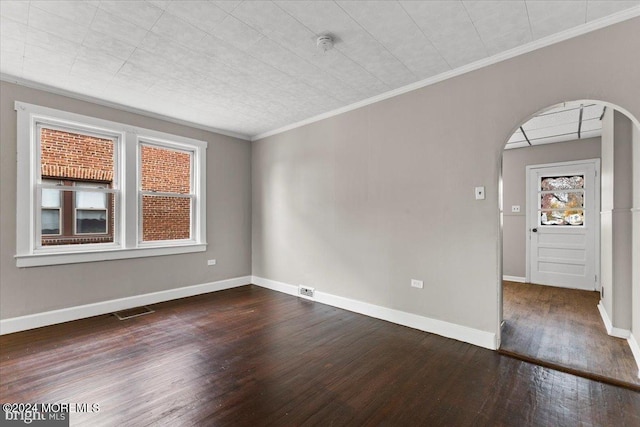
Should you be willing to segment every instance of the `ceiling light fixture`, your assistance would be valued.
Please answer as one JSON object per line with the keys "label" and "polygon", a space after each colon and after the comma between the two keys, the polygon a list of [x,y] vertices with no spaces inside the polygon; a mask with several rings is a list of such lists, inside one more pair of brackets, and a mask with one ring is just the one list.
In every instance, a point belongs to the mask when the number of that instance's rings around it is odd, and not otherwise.
{"label": "ceiling light fixture", "polygon": [[333,38],[329,35],[323,35],[317,38],[317,48],[321,50],[325,54],[328,50],[332,49],[334,43]]}

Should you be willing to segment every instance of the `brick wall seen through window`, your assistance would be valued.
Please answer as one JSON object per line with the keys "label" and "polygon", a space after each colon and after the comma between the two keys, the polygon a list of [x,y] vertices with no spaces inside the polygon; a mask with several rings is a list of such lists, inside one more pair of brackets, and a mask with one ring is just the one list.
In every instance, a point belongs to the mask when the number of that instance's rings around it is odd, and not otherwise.
{"label": "brick wall seen through window", "polygon": [[[53,229],[53,233],[44,229],[43,222],[42,245],[80,244],[113,242],[115,202],[113,195],[106,194],[108,208],[108,227],[105,233],[82,233],[80,214],[91,214],[97,218],[99,209],[92,211],[80,211],[76,209],[77,191],[62,191],[67,186],[98,186],[102,184],[106,189],[112,185],[114,174],[114,140],[42,127],[40,132],[41,162],[41,171],[42,179],[51,182],[55,181],[61,186],[60,219],[61,230]],[[191,153],[151,146],[141,145],[141,184],[142,190],[180,195],[188,195],[191,190]],[[144,195],[142,205],[143,241],[151,241],[189,239],[191,231],[191,199],[184,197]],[[43,206],[42,215],[49,217],[55,212]]]}
{"label": "brick wall seen through window", "polygon": [[188,195],[191,191],[191,153],[142,144],[141,149],[141,189],[147,192],[170,193],[161,195],[144,194],[142,204],[142,211],[143,241],[172,240],[189,239],[191,232],[191,199],[179,195]]}
{"label": "brick wall seen through window", "polygon": [[[114,175],[114,140],[43,127],[40,131],[41,176],[44,182],[56,184],[61,190],[43,190],[43,204],[41,212],[42,233],[41,246],[99,243],[113,242],[114,226],[115,201],[111,194],[92,193],[88,188],[111,188]],[[57,199],[59,209],[53,210],[44,203],[50,204]],[[88,191],[64,191],[71,187],[77,188],[85,187]],[[93,200],[94,205],[82,204],[85,199]],[[57,222],[58,227],[51,228]]]}

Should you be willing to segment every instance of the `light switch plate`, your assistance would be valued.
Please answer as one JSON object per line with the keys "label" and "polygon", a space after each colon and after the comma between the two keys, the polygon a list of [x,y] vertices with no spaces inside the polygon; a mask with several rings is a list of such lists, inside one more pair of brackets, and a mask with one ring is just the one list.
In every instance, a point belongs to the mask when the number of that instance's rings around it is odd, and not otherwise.
{"label": "light switch plate", "polygon": [[475,187],[475,196],[476,200],[484,200],[485,198],[485,187],[483,186],[479,186],[481,187]]}
{"label": "light switch plate", "polygon": [[519,205],[512,205],[511,210],[512,213],[520,213],[521,210]]}
{"label": "light switch plate", "polygon": [[422,289],[423,287],[423,281],[421,280],[412,279],[411,281],[411,285],[412,287]]}

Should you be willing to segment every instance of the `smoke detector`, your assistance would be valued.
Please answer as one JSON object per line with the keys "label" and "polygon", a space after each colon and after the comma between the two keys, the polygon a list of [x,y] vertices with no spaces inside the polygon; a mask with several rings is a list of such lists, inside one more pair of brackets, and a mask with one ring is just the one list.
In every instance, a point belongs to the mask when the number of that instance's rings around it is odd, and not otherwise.
{"label": "smoke detector", "polygon": [[329,35],[323,35],[317,38],[317,47],[324,53],[325,53],[332,48],[334,43],[333,38]]}

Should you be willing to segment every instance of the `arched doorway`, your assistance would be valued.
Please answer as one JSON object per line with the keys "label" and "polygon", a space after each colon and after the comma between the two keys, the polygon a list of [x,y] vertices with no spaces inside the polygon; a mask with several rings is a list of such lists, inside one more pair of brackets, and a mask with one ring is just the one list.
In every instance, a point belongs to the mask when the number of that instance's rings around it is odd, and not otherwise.
{"label": "arched doorway", "polygon": [[631,331],[640,330],[640,299],[639,266],[633,262],[640,254],[638,207],[640,203],[640,143],[637,120],[620,107],[602,101],[580,100],[544,108],[515,127],[503,153],[499,185],[502,238],[501,247],[503,285],[500,289],[501,352],[587,376],[640,386],[638,366],[637,344]]}

